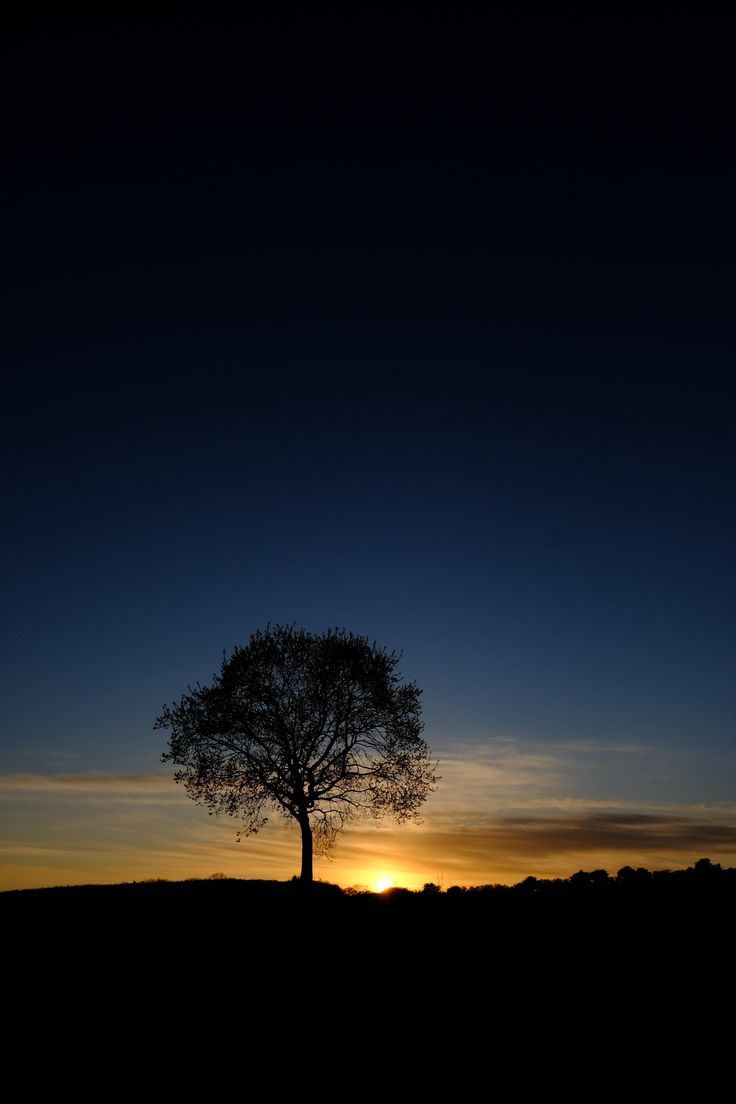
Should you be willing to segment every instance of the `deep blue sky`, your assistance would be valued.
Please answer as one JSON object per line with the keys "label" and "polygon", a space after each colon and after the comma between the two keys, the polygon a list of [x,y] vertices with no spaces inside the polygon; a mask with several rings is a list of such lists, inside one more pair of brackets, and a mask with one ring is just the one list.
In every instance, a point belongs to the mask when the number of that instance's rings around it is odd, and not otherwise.
{"label": "deep blue sky", "polygon": [[160,705],[218,668],[221,655],[268,621],[348,628],[405,651],[404,670],[424,688],[428,735],[443,747],[496,734],[537,742],[608,741],[680,748],[712,765],[672,784],[679,800],[733,801],[734,652],[733,153],[728,22],[554,21],[438,26],[430,12],[422,24],[312,26],[273,21],[230,28],[181,23],[17,26],[6,49],[5,77],[14,110],[6,146],[3,312],[6,375],[2,408],[3,537],[2,770],[147,770],[159,759],[161,735],[150,730]]}

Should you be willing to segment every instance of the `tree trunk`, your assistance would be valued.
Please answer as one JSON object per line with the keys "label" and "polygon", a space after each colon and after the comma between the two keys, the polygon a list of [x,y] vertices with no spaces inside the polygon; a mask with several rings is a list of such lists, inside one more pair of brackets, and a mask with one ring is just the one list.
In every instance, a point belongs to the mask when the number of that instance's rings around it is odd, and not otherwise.
{"label": "tree trunk", "polygon": [[302,841],[302,862],[300,878],[302,883],[311,883],[313,880],[313,842],[312,831],[308,811],[300,812],[299,819]]}

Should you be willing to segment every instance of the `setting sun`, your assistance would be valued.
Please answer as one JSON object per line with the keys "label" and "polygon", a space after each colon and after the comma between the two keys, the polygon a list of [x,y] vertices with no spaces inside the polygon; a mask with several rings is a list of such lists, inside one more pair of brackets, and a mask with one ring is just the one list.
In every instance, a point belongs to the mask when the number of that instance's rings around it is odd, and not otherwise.
{"label": "setting sun", "polygon": [[375,887],[378,892],[383,892],[393,886],[393,882],[391,878],[385,876],[376,880]]}

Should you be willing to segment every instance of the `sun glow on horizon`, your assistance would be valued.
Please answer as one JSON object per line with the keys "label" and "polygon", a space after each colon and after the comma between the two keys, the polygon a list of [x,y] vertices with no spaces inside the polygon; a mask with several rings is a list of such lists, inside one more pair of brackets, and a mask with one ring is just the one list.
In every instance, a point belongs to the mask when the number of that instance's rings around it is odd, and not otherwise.
{"label": "sun glow on horizon", "polygon": [[375,889],[379,892],[383,892],[393,886],[393,880],[385,875],[375,881]]}

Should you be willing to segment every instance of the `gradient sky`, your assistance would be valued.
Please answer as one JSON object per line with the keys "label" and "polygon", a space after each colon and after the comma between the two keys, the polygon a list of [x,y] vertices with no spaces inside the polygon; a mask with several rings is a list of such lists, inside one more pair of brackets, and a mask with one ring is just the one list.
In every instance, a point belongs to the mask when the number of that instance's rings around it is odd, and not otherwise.
{"label": "gradient sky", "polygon": [[686,866],[703,855],[732,865],[736,859],[736,753],[734,746],[733,124],[732,20],[440,20],[428,12],[421,22],[397,17],[389,27],[348,14],[339,24],[271,15],[229,27],[198,21],[17,24],[6,38],[2,70],[12,116],[3,153],[2,637],[1,887],[211,874],[288,877],[298,868],[298,836],[276,821],[262,836],[235,845],[236,824],[213,820],[176,788],[159,760],[164,740],[151,726],[162,705],[216,672],[223,654],[268,622],[346,628],[404,652],[402,671],[422,687],[427,739],[440,762],[441,784],[416,828],[367,825],[347,831],[320,877],[368,885],[383,873],[404,884],[509,881],[600,866]]}

